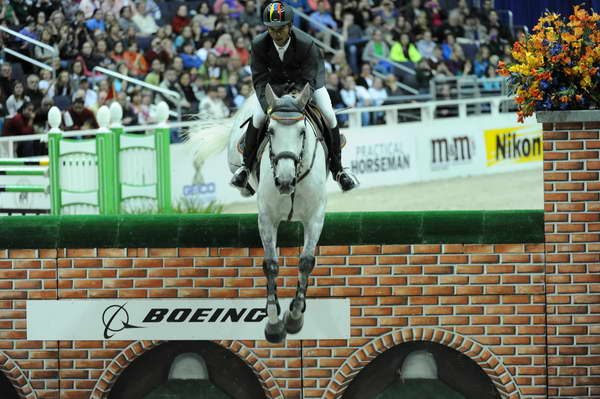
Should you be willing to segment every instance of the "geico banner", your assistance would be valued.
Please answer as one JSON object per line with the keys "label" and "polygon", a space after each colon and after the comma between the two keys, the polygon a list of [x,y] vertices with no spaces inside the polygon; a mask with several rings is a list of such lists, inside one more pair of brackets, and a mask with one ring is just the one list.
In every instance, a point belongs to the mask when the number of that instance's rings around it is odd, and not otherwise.
{"label": "geico banner", "polygon": [[[34,340],[174,340],[213,340],[217,339],[256,340],[264,340],[264,328],[267,320],[264,299],[222,300],[187,299],[183,300],[112,300],[89,300],[27,301],[27,340]],[[295,339],[346,339],[350,337],[350,312],[349,299],[308,299],[303,328],[301,332],[289,337]],[[290,300],[280,300],[282,309],[288,309]]]}
{"label": "geico banner", "polygon": [[[342,133],[346,136],[346,145],[343,151],[343,162],[346,167],[350,168],[360,181],[363,188],[414,182],[417,178],[416,151],[415,136],[407,133],[401,126],[390,127],[382,126],[375,126],[359,130],[347,130]],[[338,191],[337,186],[333,187]]]}

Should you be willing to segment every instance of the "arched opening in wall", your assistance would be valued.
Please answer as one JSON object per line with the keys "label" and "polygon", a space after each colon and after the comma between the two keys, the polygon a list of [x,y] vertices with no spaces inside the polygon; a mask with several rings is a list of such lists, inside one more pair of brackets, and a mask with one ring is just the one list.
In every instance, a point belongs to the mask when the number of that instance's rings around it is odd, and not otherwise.
{"label": "arched opening in wall", "polygon": [[265,393],[253,369],[232,352],[210,341],[171,341],[164,343],[145,353],[132,362],[121,374],[108,395],[108,399],[129,399],[133,398],[146,399],[187,398],[228,399],[256,399],[265,398]]}
{"label": "arched opening in wall", "polygon": [[5,399],[19,399],[19,395],[13,385],[3,372],[0,371],[0,398]]}
{"label": "arched opening in wall", "polygon": [[372,361],[356,376],[343,394],[342,399],[383,399],[400,398],[411,399],[415,398],[444,399],[500,399],[501,397],[491,380],[477,363],[463,354],[449,347],[434,342],[420,341],[411,341],[396,346],[379,355]]}

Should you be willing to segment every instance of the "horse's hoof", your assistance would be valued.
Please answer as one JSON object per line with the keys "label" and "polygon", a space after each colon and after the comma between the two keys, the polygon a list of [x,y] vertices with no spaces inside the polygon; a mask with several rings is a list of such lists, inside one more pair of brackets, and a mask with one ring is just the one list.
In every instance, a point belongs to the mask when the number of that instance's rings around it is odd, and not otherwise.
{"label": "horse's hoof", "polygon": [[303,326],[303,315],[302,313],[298,319],[294,319],[292,316],[290,311],[289,310],[285,312],[284,316],[284,320],[285,326],[287,333],[292,334],[296,334],[301,331],[301,330]]}
{"label": "horse's hoof", "polygon": [[284,341],[286,337],[287,333],[286,332],[286,328],[283,320],[278,320],[278,322],[274,324],[267,323],[265,329],[265,337],[268,342],[273,343],[280,343]]}

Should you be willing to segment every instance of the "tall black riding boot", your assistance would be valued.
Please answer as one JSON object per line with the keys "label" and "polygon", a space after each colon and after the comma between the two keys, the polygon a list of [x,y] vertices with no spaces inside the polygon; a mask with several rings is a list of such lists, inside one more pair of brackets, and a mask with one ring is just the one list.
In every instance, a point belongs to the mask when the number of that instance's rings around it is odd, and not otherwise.
{"label": "tall black riding boot", "polygon": [[331,137],[330,160],[330,170],[334,178],[338,183],[343,191],[348,191],[358,186],[360,181],[347,169],[343,169],[341,158],[341,143],[339,126],[337,126],[330,130]]}
{"label": "tall black riding boot", "polygon": [[242,189],[246,188],[248,182],[248,178],[250,174],[250,170],[255,161],[258,148],[258,140],[259,130],[253,126],[252,122],[250,119],[245,135],[243,153],[243,164],[234,174],[230,182],[232,186]]}

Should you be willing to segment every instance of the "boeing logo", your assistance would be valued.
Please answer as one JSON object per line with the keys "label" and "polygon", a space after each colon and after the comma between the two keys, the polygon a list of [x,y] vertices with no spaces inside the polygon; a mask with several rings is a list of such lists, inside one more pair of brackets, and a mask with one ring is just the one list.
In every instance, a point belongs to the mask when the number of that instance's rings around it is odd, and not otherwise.
{"label": "boeing logo", "polygon": [[102,318],[103,324],[105,328],[104,331],[104,338],[109,339],[115,335],[115,334],[128,328],[145,328],[140,326],[136,326],[129,324],[129,315],[125,307],[126,303],[122,305],[112,305],[106,308],[103,313]]}

